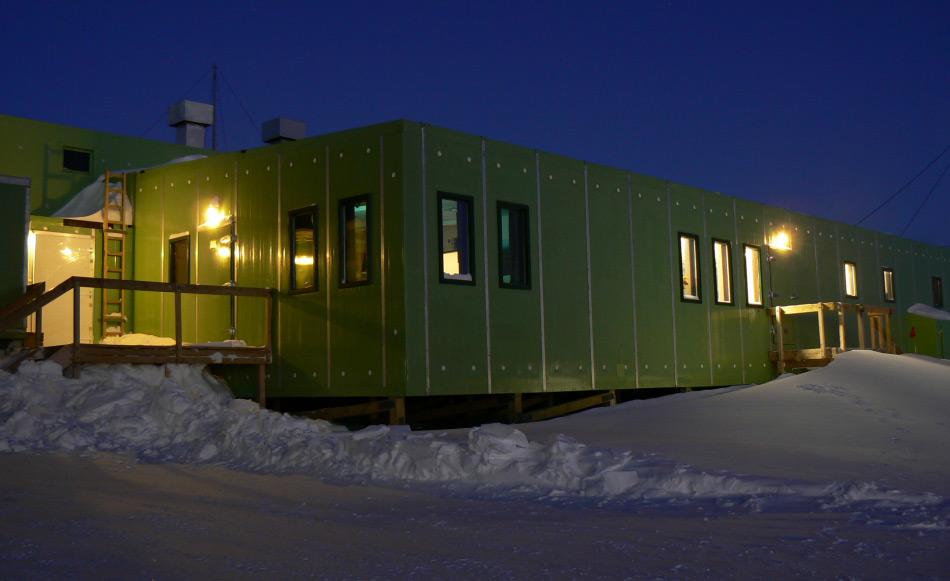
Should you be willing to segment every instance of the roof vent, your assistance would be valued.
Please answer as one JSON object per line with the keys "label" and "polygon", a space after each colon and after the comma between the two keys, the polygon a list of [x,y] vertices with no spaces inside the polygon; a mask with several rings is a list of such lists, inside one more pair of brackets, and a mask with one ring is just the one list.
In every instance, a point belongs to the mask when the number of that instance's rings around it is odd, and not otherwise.
{"label": "roof vent", "polygon": [[213,124],[214,120],[214,107],[210,104],[187,100],[182,100],[169,107],[169,126],[176,128],[176,143],[192,147],[205,148],[205,128]]}
{"label": "roof vent", "polygon": [[305,137],[306,131],[306,123],[288,118],[278,117],[262,123],[262,138],[264,142],[271,144],[276,144],[301,139]]}

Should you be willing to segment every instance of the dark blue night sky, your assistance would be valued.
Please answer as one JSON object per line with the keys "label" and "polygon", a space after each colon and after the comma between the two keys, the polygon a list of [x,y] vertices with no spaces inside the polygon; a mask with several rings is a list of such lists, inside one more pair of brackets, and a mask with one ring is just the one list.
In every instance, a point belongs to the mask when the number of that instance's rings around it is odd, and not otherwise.
{"label": "dark blue night sky", "polygon": [[[398,118],[419,120],[627,169],[852,223],[896,190],[950,143],[950,2],[638,3],[406,2],[387,3],[307,2],[152,4],[144,10],[129,2],[7,2],[0,44],[4,55],[0,112],[126,134],[172,140],[164,119],[167,106],[182,96],[208,100],[212,62],[222,70],[222,142],[227,150],[259,145],[259,134],[229,89],[230,85],[257,124],[278,114],[306,121],[312,134]],[[949,152],[896,200],[865,225],[899,233],[950,160]],[[943,245],[950,244],[950,175],[946,176],[906,236]]]}

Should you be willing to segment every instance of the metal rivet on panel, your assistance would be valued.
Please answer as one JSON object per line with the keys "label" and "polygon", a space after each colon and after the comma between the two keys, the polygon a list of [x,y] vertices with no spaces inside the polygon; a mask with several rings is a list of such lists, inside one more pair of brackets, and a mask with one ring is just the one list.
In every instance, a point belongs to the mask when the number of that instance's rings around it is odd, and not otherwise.
{"label": "metal rivet on panel", "polygon": [[548,177],[549,180],[553,180],[553,175],[551,174],[549,174]]}
{"label": "metal rivet on panel", "polygon": [[507,369],[506,365],[501,365],[501,367],[500,367],[502,371],[506,371]]}
{"label": "metal rivet on panel", "polygon": [[443,155],[441,150],[437,150],[437,157],[442,157],[442,155]]}
{"label": "metal rivet on panel", "polygon": [[528,364],[527,368],[529,371],[533,371],[533,366],[532,364]]}
{"label": "metal rivet on panel", "polygon": [[685,369],[687,368],[687,364],[684,363],[682,367]]}
{"label": "metal rivet on panel", "polygon": [[559,365],[555,365],[554,367],[554,371],[556,372],[560,370],[560,366]]}
{"label": "metal rivet on panel", "polygon": [[210,182],[210,176],[206,176],[206,182]]}
{"label": "metal rivet on panel", "polygon": [[476,371],[477,368],[476,365],[472,365],[471,368],[472,371]]}
{"label": "metal rivet on panel", "polygon": [[724,215],[728,217],[729,216],[729,212],[727,211],[728,212],[724,212]]}
{"label": "metal rivet on panel", "polygon": [[445,365],[441,365],[441,371],[446,371],[446,367]]}
{"label": "metal rivet on panel", "polygon": [[152,189],[157,190],[157,185],[152,187],[154,188]]}
{"label": "metal rivet on panel", "polygon": [[289,167],[294,167],[294,162],[292,161],[289,162]]}
{"label": "metal rivet on panel", "polygon": [[501,164],[500,162],[496,162],[496,168],[500,169],[501,168]]}
{"label": "metal rivet on panel", "polygon": [[393,329],[393,335],[396,336],[398,335],[398,329]]}
{"label": "metal rivet on panel", "polygon": [[616,190],[617,193],[621,193],[619,192],[621,191],[619,187],[617,187]]}
{"label": "metal rivet on panel", "polygon": [[625,370],[628,369],[628,365],[626,364],[625,363],[623,367]]}
{"label": "metal rivet on panel", "polygon": [[527,173],[527,168],[522,168],[522,173],[525,174]]}
{"label": "metal rivet on panel", "polygon": [[656,201],[658,202],[662,201],[661,200],[660,196],[657,196]]}
{"label": "metal rivet on panel", "polygon": [[171,182],[170,185],[170,187],[174,187],[175,186],[174,182]]}
{"label": "metal rivet on panel", "polygon": [[467,162],[471,163],[472,159],[471,156],[467,156],[466,159]]}
{"label": "metal rivet on panel", "polygon": [[250,171],[249,173],[249,169],[246,169],[245,172],[246,175],[249,175]]}
{"label": "metal rivet on panel", "polygon": [[391,178],[396,178],[396,174],[397,175],[395,171],[394,170],[391,174]]}
{"label": "metal rivet on panel", "polygon": [[341,376],[345,376],[346,375],[346,371],[344,370],[345,371],[341,371]]}
{"label": "metal rivet on panel", "polygon": [[317,376],[317,372],[315,371],[313,372],[312,373],[312,377],[316,378]]}
{"label": "metal rivet on panel", "polygon": [[606,365],[602,365],[602,370],[606,370],[607,368],[607,366]]}
{"label": "metal rivet on panel", "polygon": [[757,218],[753,221],[756,223],[758,223],[758,219]]}
{"label": "metal rivet on panel", "polygon": [[599,189],[598,190],[600,189],[600,185],[599,184],[595,184],[595,189]]}
{"label": "metal rivet on panel", "polygon": [[312,159],[312,163],[315,164],[317,163],[317,157],[313,157]]}
{"label": "metal rivet on panel", "polygon": [[192,181],[189,179],[188,181],[187,179],[187,184],[190,185],[191,185]]}
{"label": "metal rivet on panel", "polygon": [[583,371],[583,365],[578,365],[578,369],[579,371]]}
{"label": "metal rivet on panel", "polygon": [[701,369],[704,368],[704,364],[701,363],[700,366]]}
{"label": "metal rivet on panel", "polygon": [[710,215],[711,214],[713,213],[713,209],[711,207],[709,210]]}
{"label": "metal rivet on panel", "polygon": [[339,152],[339,157],[341,160],[344,156],[344,153],[342,152],[343,151]]}
{"label": "metal rivet on panel", "polygon": [[295,378],[297,377],[297,373],[295,371],[293,374],[292,372],[292,377]]}
{"label": "metal rivet on panel", "polygon": [[369,369],[367,373],[370,377],[371,375],[372,377],[373,373],[372,369]]}
{"label": "metal rivet on panel", "polygon": [[137,190],[140,192],[144,191],[143,190],[141,187]]}
{"label": "metal rivet on panel", "polygon": [[370,149],[372,148],[367,147],[365,151],[367,153],[365,154],[370,154],[372,150]]}
{"label": "metal rivet on panel", "polygon": [[230,176],[229,177],[229,172],[226,172],[225,174],[225,178],[229,178]]}
{"label": "metal rivet on panel", "polygon": [[718,364],[717,362],[717,368],[721,368],[721,364]]}
{"label": "metal rivet on panel", "polygon": [[735,369],[737,367],[736,364],[734,364],[731,366]]}
{"label": "metal rivet on panel", "polygon": [[648,364],[644,364],[644,369],[648,369],[649,367],[649,365]]}
{"label": "metal rivet on panel", "polygon": [[266,171],[271,171],[271,166],[269,165],[266,166]]}
{"label": "metal rivet on panel", "polygon": [[773,224],[773,222],[769,221],[769,226],[772,226]]}
{"label": "metal rivet on panel", "polygon": [[572,181],[572,184],[576,185],[577,182],[575,181],[577,180],[572,178],[571,183]]}
{"label": "metal rivet on panel", "polygon": [[664,364],[664,369],[667,369],[668,368],[668,364]]}
{"label": "metal rivet on panel", "polygon": [[642,193],[638,193],[637,196],[638,198],[642,198]]}

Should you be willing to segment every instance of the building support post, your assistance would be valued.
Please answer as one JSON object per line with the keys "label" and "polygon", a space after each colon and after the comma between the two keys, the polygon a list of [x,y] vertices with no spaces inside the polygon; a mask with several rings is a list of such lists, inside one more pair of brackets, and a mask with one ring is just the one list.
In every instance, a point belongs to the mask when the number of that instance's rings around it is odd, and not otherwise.
{"label": "building support post", "polygon": [[777,371],[779,375],[783,374],[785,370],[784,353],[784,341],[782,319],[782,308],[776,305],[775,310],[775,339],[777,355]]}

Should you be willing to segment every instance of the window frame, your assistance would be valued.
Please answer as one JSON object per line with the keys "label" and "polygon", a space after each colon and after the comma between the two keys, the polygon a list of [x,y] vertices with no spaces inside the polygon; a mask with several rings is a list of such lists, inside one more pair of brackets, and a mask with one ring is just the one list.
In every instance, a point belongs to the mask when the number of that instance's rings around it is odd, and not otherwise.
{"label": "window frame", "polygon": [[[884,302],[892,303],[896,303],[896,279],[893,267],[882,267],[881,271],[882,273],[882,297]],[[888,299],[887,286],[887,274],[890,273],[892,296],[892,298]]]}
{"label": "window frame", "polygon": [[[338,201],[337,274],[338,288],[349,288],[370,285],[373,281],[373,229],[371,194],[366,193],[343,198]],[[367,275],[365,280],[355,281],[346,281],[346,253],[345,249],[346,241],[346,208],[350,205],[357,205],[361,202],[365,202],[366,206]]]}
{"label": "window frame", "polygon": [[[853,261],[846,260],[842,262],[843,288],[845,298],[855,299],[859,298],[860,290],[858,287],[858,277],[857,264]],[[854,275],[854,294],[848,294],[848,266],[852,267]]]}
{"label": "window frame", "polygon": [[[697,235],[686,232],[678,232],[677,241],[677,250],[679,266],[680,298],[681,302],[692,303],[702,303],[702,286],[701,263],[699,238]],[[694,255],[696,275],[696,297],[687,297],[684,292],[684,286],[683,282],[684,272],[684,267],[682,253],[682,238],[690,238],[693,242]]]}
{"label": "window frame", "polygon": [[[711,238],[710,247],[713,255],[712,258],[713,265],[714,285],[713,291],[714,304],[725,306],[735,306],[735,295],[734,280],[732,264],[732,252],[731,241],[725,239],[715,238]],[[727,252],[728,284],[730,295],[730,301],[721,301],[718,295],[719,283],[719,273],[716,264],[716,243],[725,244]]]}
{"label": "window frame", "polygon": [[[743,243],[743,274],[746,283],[745,288],[745,298],[746,307],[755,308],[765,308],[765,302],[764,275],[762,265],[762,247],[757,245]],[[746,264],[746,260],[745,256],[746,248],[752,248],[757,252],[758,260],[759,282],[759,292],[760,302],[756,304],[749,301],[748,284],[748,270]]]}
{"label": "window frame", "polygon": [[944,308],[944,294],[942,277],[932,275],[932,301],[935,308]]}
{"label": "window frame", "polygon": [[[62,151],[61,168],[63,172],[76,174],[87,175],[92,174],[93,168],[94,150],[71,146],[63,146]],[[85,171],[66,167],[66,151],[84,154],[88,155],[88,167]]]}
{"label": "window frame", "polygon": [[[302,294],[314,292],[319,292],[319,231],[319,208],[316,203],[306,207],[288,211],[289,254],[289,294]],[[313,265],[313,286],[296,288],[296,270],[294,261],[296,257],[296,231],[294,224],[294,217],[308,214],[312,216],[314,236],[313,243],[314,248]]]}
{"label": "window frame", "polygon": [[[529,205],[503,201],[498,200],[496,204],[498,267],[498,278],[499,288],[519,290],[531,290],[532,286],[530,232],[531,210]],[[503,210],[518,212],[523,212],[525,217],[523,242],[524,260],[524,284],[505,283],[503,279],[502,267],[503,261],[502,231],[501,220]]]}
{"label": "window frame", "polygon": [[[450,192],[438,191],[436,204],[438,249],[437,264],[439,283],[453,285],[475,286],[477,279],[476,263],[475,218],[475,208],[474,197]],[[469,210],[468,230],[469,250],[469,271],[471,275],[471,280],[446,278],[443,265],[444,246],[442,204],[442,200],[451,200],[468,204]]]}

